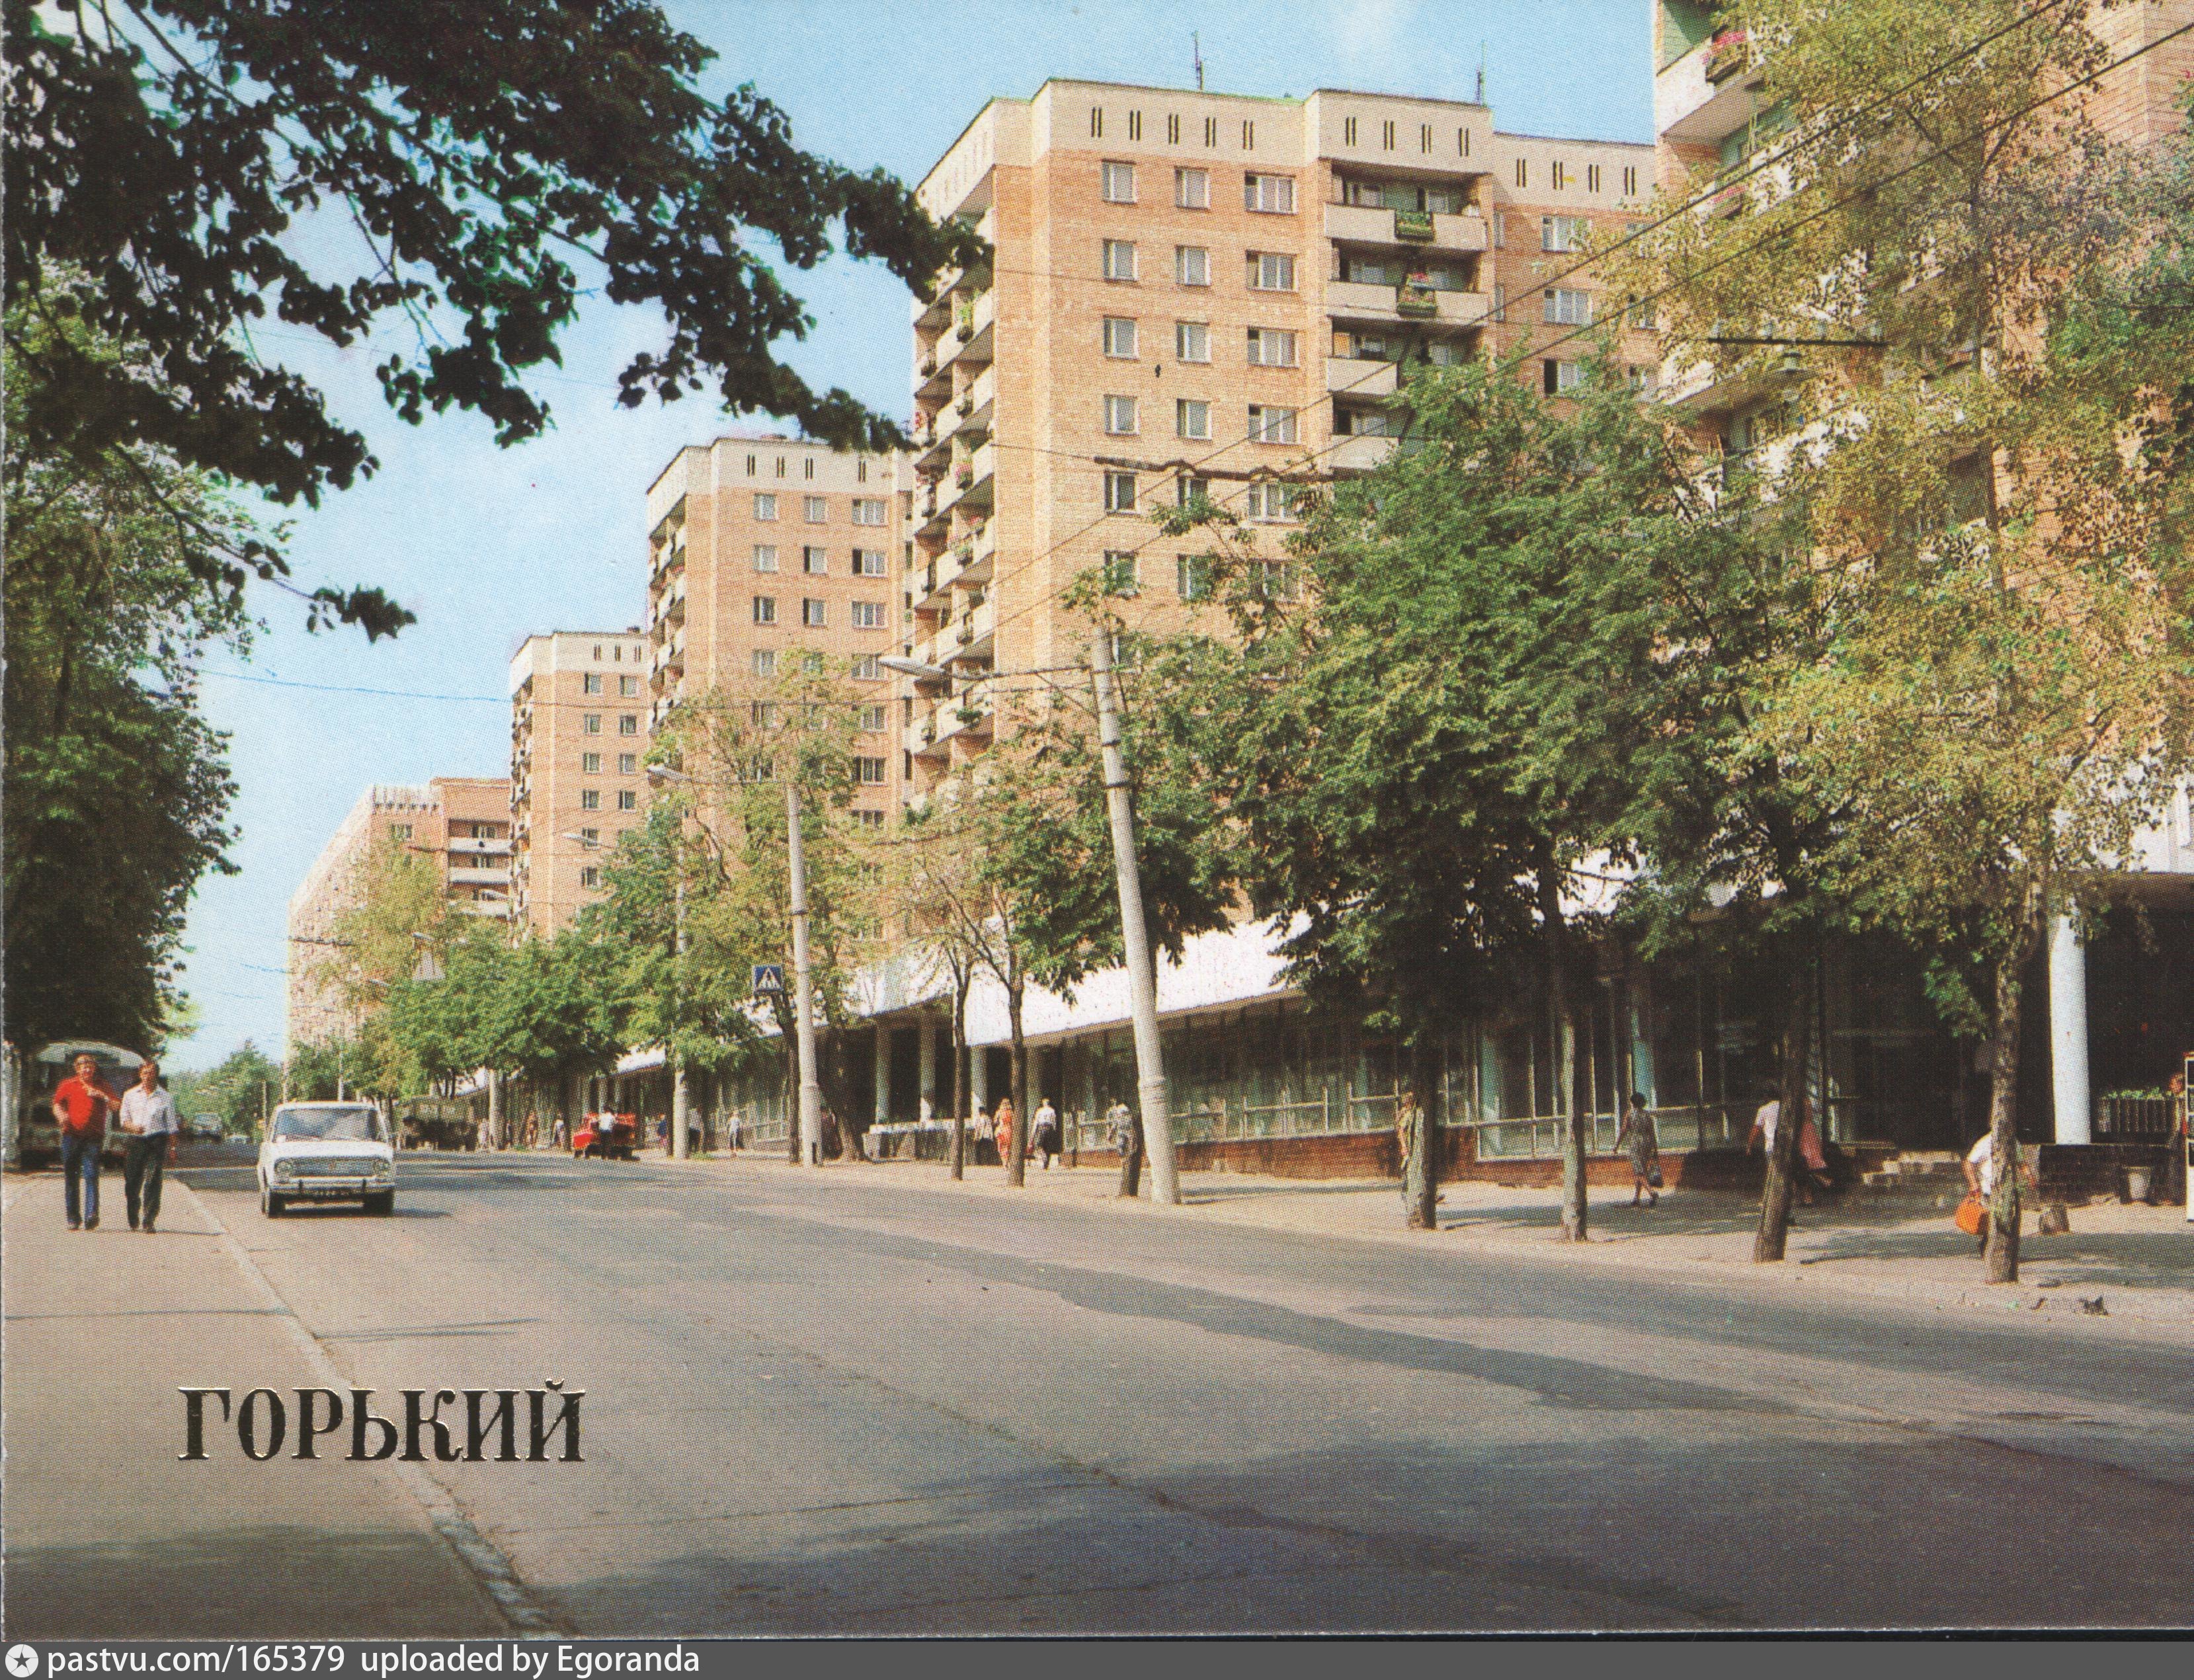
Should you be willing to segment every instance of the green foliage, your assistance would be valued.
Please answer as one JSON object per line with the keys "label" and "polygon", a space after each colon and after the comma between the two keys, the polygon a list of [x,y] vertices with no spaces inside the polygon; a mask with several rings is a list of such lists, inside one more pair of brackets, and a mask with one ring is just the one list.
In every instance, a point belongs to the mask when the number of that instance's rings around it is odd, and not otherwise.
{"label": "green foliage", "polygon": [[[538,434],[550,421],[526,376],[550,365],[583,290],[661,310],[666,341],[635,357],[619,381],[624,404],[714,388],[727,407],[785,416],[833,444],[881,450],[903,439],[843,391],[814,392],[772,353],[813,324],[777,268],[811,269],[839,245],[918,284],[949,262],[980,260],[981,244],[962,230],[933,226],[904,186],[880,171],[859,174],[799,151],[784,116],[749,85],[715,103],[694,85],[714,55],[643,1],[474,0],[461,7],[349,0],[266,5],[226,0],[142,0],[112,9],[7,0],[6,297],[49,324],[77,320],[144,352],[125,364],[87,357],[68,333],[8,331],[8,353],[26,370],[23,439],[32,454],[95,461],[113,447],[144,446],[291,502],[349,485],[375,465],[362,437],[329,415],[322,394],[252,336],[268,318],[349,347],[394,313],[416,341],[377,368],[388,401],[409,421],[456,406],[482,414],[504,444]],[[326,611],[381,634],[406,618],[376,589],[328,593]],[[223,579],[284,573],[278,552],[239,550]],[[344,225],[353,238],[300,238],[303,228]]]}
{"label": "green foliage", "polygon": [[180,1075],[169,1087],[179,1112],[186,1115],[212,1112],[221,1116],[224,1130],[244,1131],[256,1136],[262,1115],[282,1099],[283,1070],[248,1040],[209,1073]]}

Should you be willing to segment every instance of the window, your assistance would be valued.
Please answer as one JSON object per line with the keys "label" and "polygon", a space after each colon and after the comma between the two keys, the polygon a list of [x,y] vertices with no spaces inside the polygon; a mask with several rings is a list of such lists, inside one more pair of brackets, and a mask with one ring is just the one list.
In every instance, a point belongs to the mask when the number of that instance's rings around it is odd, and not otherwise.
{"label": "window", "polygon": [[1246,496],[1247,517],[1252,520],[1266,521],[1290,520],[1295,518],[1297,487],[1292,485],[1266,482],[1250,484]]}
{"label": "window", "polygon": [[1292,562],[1260,560],[1249,563],[1249,581],[1255,593],[1262,599],[1294,599],[1296,594],[1295,570]]}
{"label": "window", "polygon": [[1657,317],[1653,302],[1650,298],[1633,304],[1628,312],[1626,318],[1628,326],[1634,330],[1648,331],[1656,330],[1657,324]]}
{"label": "window", "polygon": [[1102,274],[1106,279],[1115,281],[1134,281],[1136,278],[1136,263],[1135,247],[1134,242],[1107,239],[1102,243]]}
{"label": "window", "polygon": [[1130,513],[1134,512],[1137,496],[1137,479],[1134,473],[1107,471],[1104,476],[1104,507],[1106,513]]}
{"label": "window", "polygon": [[1292,367],[1297,364],[1297,335],[1295,331],[1251,327],[1247,330],[1247,360],[1252,365]]}
{"label": "window", "polygon": [[1134,434],[1137,430],[1137,399],[1132,396],[1106,395],[1104,398],[1104,429],[1108,433],[1117,435]]}
{"label": "window", "polygon": [[1593,319],[1592,295],[1581,290],[1551,288],[1543,295],[1543,321],[1549,324],[1589,325]]}
{"label": "window", "polygon": [[1167,143],[1177,145],[1180,142],[1180,120],[1178,114],[1169,114],[1166,120],[1167,125]]}
{"label": "window", "polygon": [[851,519],[853,525],[881,527],[887,523],[887,503],[884,498],[857,498],[851,502]]}
{"label": "window", "polygon": [[883,757],[857,756],[855,761],[857,782],[863,785],[882,785],[885,780],[886,761]]}
{"label": "window", "polygon": [[617,732],[620,737],[635,737],[639,733],[637,714],[628,714],[619,715]]}
{"label": "window", "polygon": [[578,830],[582,844],[590,848],[600,844],[600,832],[598,828],[584,827]]}
{"label": "window", "polygon": [[618,790],[617,808],[622,811],[632,811],[637,809],[637,793],[635,789],[625,788]]}
{"label": "window", "polygon": [[869,704],[862,706],[860,713],[860,731],[866,733],[881,733],[887,728],[887,708],[882,704]]}
{"label": "window", "polygon": [[1176,359],[1185,363],[1208,363],[1210,359],[1208,324],[1200,322],[1176,322]]}
{"label": "window", "polygon": [[[864,458],[856,461],[856,472],[857,482],[864,484],[868,481],[870,462]],[[856,522],[859,522],[857,514]]]}
{"label": "window", "polygon": [[1506,244],[1505,212],[1495,211],[1492,215],[1492,243],[1496,249],[1504,249]]}
{"label": "window", "polygon": [[1520,188],[1528,186],[1528,161],[1519,157],[1516,161],[1515,169],[1515,185]]}
{"label": "window", "polygon": [[1177,207],[1202,209],[1209,208],[1209,171],[1202,169],[1175,169],[1175,203]]}
{"label": "window", "polygon": [[1431,123],[1420,123],[1420,149],[1422,152],[1428,154],[1433,150],[1433,131]]}
{"label": "window", "polygon": [[1623,194],[1626,197],[1636,196],[1637,189],[1637,169],[1634,166],[1626,166],[1623,172]]}
{"label": "window", "polygon": [[775,677],[777,670],[777,656],[774,649],[759,649],[752,651],[751,660],[753,675],[761,678]]}
{"label": "window", "polygon": [[[778,456],[775,461],[775,476],[780,479],[786,477],[787,460],[783,456]],[[775,516],[772,511],[772,517]]]}
{"label": "window", "polygon": [[[599,735],[601,731],[601,714],[590,713],[583,714],[582,725],[583,733],[588,735]],[[408,838],[409,830],[405,836]]]}
{"label": "window", "polygon": [[1242,124],[1242,146],[1245,151],[1255,150],[1255,127],[1254,121],[1245,119]]}
{"label": "window", "polygon": [[1343,130],[1343,145],[1353,147],[1358,144],[1358,118],[1351,115],[1344,119]]}
{"label": "window", "polygon": [[1176,480],[1176,498],[1178,506],[1185,507],[1189,506],[1198,497],[1209,498],[1210,481],[1207,476],[1183,473]]}
{"label": "window", "polygon": [[852,555],[852,569],[853,576],[861,576],[882,577],[887,575],[887,557],[884,551],[854,549]]}
{"label": "window", "polygon": [[580,885],[586,889],[594,889],[600,886],[600,871],[597,866],[583,866],[580,874]]}
{"label": "window", "polygon": [[745,473],[750,478],[755,475],[757,469],[757,456],[752,453],[745,456]]}
{"label": "window", "polygon": [[801,622],[803,627],[818,628],[827,628],[827,601],[818,598],[805,598],[802,602]]}
{"label": "window", "polygon": [[879,656],[870,654],[858,657],[853,662],[851,674],[853,679],[866,681],[880,680],[883,674],[879,663]]}
{"label": "window", "polygon": [[815,461],[812,456],[803,461],[803,478],[812,480],[815,475]]}
{"label": "window", "polygon": [[1602,189],[1602,169],[1600,165],[1591,164],[1587,166],[1586,177],[1587,191],[1597,193]]}
{"label": "window", "polygon": [[620,753],[617,758],[617,770],[619,774],[630,775],[638,773],[637,755],[632,753]]}
{"label": "window", "polygon": [[1297,442],[1297,413],[1294,409],[1252,404],[1248,409],[1250,439],[1255,442],[1288,444]]}
{"label": "window", "polygon": [[753,570],[758,573],[775,573],[778,569],[778,556],[776,546],[768,544],[755,544],[752,551]]}
{"label": "window", "polygon": [[876,600],[855,600],[851,605],[853,628],[859,629],[881,629],[886,628],[886,603]]}
{"label": "window", "polygon": [[601,754],[597,752],[589,752],[582,754],[581,763],[582,774],[600,774],[601,765]]}
{"label": "window", "polygon": [[1290,214],[1295,209],[1295,181],[1292,176],[1253,174],[1244,176],[1244,208],[1249,210],[1262,213]]}
{"label": "window", "polygon": [[1107,203],[1130,204],[1136,202],[1135,169],[1132,163],[1107,161],[1101,165],[1102,197]]}
{"label": "window", "polygon": [[1131,111],[1128,116],[1129,138],[1132,140],[1140,140],[1142,136],[1142,113],[1139,111]]}
{"label": "window", "polygon": [[1542,216],[1542,249],[1552,252],[1570,252],[1578,249],[1588,237],[1588,223],[1582,217],[1559,215]]}
{"label": "window", "polygon": [[1203,124],[1203,143],[1208,146],[1216,146],[1217,141],[1218,119],[1215,117],[1206,117]]}
{"label": "window", "polygon": [[801,548],[803,574],[813,576],[828,576],[827,550],[822,547],[805,546]]}
{"label": "window", "polygon": [[777,496],[773,493],[756,493],[753,499],[753,518],[758,521],[774,521],[777,518]]}
{"label": "window", "polygon": [[1185,601],[1208,599],[1211,592],[1210,557],[1181,554],[1176,556],[1176,588],[1179,597]]}
{"label": "window", "polygon": [[601,674],[590,672],[583,674],[582,688],[583,694],[592,695],[600,694],[603,691]]}
{"label": "window", "polygon": [[1381,137],[1382,149],[1391,151],[1395,148],[1395,122],[1391,119],[1385,119],[1381,123],[1382,133]]}
{"label": "window", "polygon": [[1651,398],[1658,394],[1658,369],[1650,365],[1630,365],[1626,370],[1626,376],[1631,390],[1642,398]]}
{"label": "window", "polygon": [[626,674],[619,676],[619,697],[634,697],[639,695],[639,679],[636,675]]}
{"label": "window", "polygon": [[756,596],[752,599],[752,622],[758,625],[770,625],[777,622],[777,602],[775,598],[767,596]]}
{"label": "window", "polygon": [[1204,400],[1181,398],[1176,402],[1176,434],[1184,439],[1209,439],[1209,404]]}
{"label": "window", "polygon": [[1132,358],[1137,355],[1137,323],[1134,318],[1106,317],[1102,324],[1102,342],[1104,353],[1109,357]]}
{"label": "window", "polygon": [[1090,109],[1090,122],[1089,131],[1092,138],[1101,138],[1103,131],[1103,114],[1101,107],[1093,106]]}
{"label": "window", "polygon": [[1247,255],[1247,284],[1251,289],[1266,290],[1293,290],[1295,287],[1295,258],[1291,254],[1252,253]]}
{"label": "window", "polygon": [[1106,593],[1119,595],[1133,595],[1138,592],[1138,555],[1133,551],[1106,551],[1102,563],[1104,584]]}
{"label": "window", "polygon": [[885,825],[886,813],[881,811],[870,809],[861,809],[854,813],[864,828],[882,829]]}
{"label": "window", "polygon": [[1493,288],[1491,312],[1492,318],[1496,322],[1504,323],[1508,320],[1506,289],[1504,284],[1496,282]]}
{"label": "window", "polygon": [[581,790],[581,810],[597,811],[601,807],[600,789],[590,788]]}
{"label": "window", "polygon": [[820,524],[828,523],[827,497],[808,495],[803,498],[803,519],[808,524]]}
{"label": "window", "polygon": [[1205,286],[1209,284],[1209,253],[1204,247],[1177,247],[1175,251],[1176,284],[1190,286]]}
{"label": "window", "polygon": [[1547,358],[1542,363],[1542,390],[1545,394],[1555,395],[1577,388],[1583,382],[1583,364],[1578,362]]}
{"label": "window", "polygon": [[1550,164],[1551,190],[1559,191],[1564,190],[1566,185],[1566,171],[1565,163],[1559,160],[1555,160]]}

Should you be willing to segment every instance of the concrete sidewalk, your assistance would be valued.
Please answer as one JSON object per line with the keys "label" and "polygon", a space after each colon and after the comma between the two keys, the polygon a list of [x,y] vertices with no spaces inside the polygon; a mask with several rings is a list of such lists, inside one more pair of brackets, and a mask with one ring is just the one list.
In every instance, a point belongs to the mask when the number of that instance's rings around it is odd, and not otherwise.
{"label": "concrete sidewalk", "polygon": [[102,1224],[95,1232],[66,1230],[59,1173],[8,1177],[0,1190],[0,1288],[4,1288],[5,1601],[7,1637],[508,1637],[513,1627],[422,1507],[388,1466],[343,1460],[347,1435],[329,1437],[318,1460],[248,1461],[214,1405],[208,1412],[204,1461],[185,1463],[182,1385],[273,1389],[295,1407],[295,1389],[325,1380],[299,1327],[241,1259],[202,1201],[170,1174],[157,1236],[129,1230],[118,1174],[101,1179]]}
{"label": "concrete sidewalk", "polygon": [[[1750,1195],[1703,1190],[1664,1190],[1657,1207],[1632,1209],[1626,1195],[1596,1188],[1588,1207],[1588,1243],[1559,1242],[1559,1191],[1462,1181],[1443,1185],[1439,1235],[1408,1232],[1395,1181],[1308,1180],[1211,1172],[1181,1174],[1186,1217],[1323,1236],[1534,1255],[1553,1263],[1646,1270],[1694,1286],[1835,1290],[1959,1311],[2120,1322],[2194,1341],[2194,1228],[2180,1208],[2097,1203],[2071,1208],[2069,1235],[2039,1237],[2034,1208],[2025,1214],[2019,1285],[1985,1284],[1973,1241],[1954,1228],[1952,1201],[1924,1195],[1866,1196],[1798,1209],[1783,1265],[1755,1265],[1750,1258],[1759,1203]],[[1013,1191],[998,1167],[971,1167],[958,1185],[939,1163],[893,1161],[825,1170],[945,1193],[1065,1200],[1115,1208],[1126,1216],[1165,1212],[1150,1207],[1146,1172],[1142,1199],[1132,1207],[1117,1200],[1117,1165],[1042,1172],[1031,1164],[1025,1191]],[[742,1153],[734,1170],[796,1172],[779,1157]]]}

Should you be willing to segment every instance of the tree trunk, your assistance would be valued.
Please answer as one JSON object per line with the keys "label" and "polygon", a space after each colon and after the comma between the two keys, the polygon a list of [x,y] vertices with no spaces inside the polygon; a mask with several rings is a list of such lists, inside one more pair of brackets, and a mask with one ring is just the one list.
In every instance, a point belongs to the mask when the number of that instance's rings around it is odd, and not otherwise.
{"label": "tree trunk", "polygon": [[954,1003],[951,1021],[952,1042],[951,1096],[952,1130],[950,1150],[950,1177],[955,1180],[963,1180],[966,1155],[968,1083],[966,1064],[965,1016],[969,983],[965,976],[956,975]]}
{"label": "tree trunk", "polygon": [[1128,1140],[1123,1153],[1118,1194],[1122,1198],[1133,1199],[1138,1196],[1144,1153],[1140,1114],[1131,1113]]}
{"label": "tree trunk", "polygon": [[2037,886],[2029,886],[2021,909],[2021,925],[2013,949],[1999,959],[1994,985],[1994,1019],[1990,1050],[1990,1133],[1996,1180],[1986,1216],[1985,1278],[1990,1284],[2017,1282],[2021,1217],[2021,1173],[2016,1127],[2017,1074],[2023,1023],[2025,966],[2039,947],[2047,920],[2047,899]]}
{"label": "tree trunk", "polygon": [[1407,1229],[1437,1230],[1437,1213],[1440,1121],[1438,1110],[1438,1085],[1429,1050],[1421,1041],[1412,1045],[1410,1088],[1404,1095],[1406,1121],[1403,1127],[1404,1196]]}
{"label": "tree trunk", "polygon": [[1584,1242],[1588,1234],[1585,1130],[1576,1092],[1576,1027],[1570,996],[1566,921],[1560,906],[1558,873],[1551,857],[1543,854],[1537,872],[1537,894],[1544,932],[1544,957],[1550,1018],[1558,1038],[1557,1076],[1563,1143],[1561,1237],[1565,1241]]}
{"label": "tree trunk", "polygon": [[1009,1094],[1014,1110],[1007,1163],[1008,1184],[1017,1188],[1025,1184],[1025,1160],[1030,1121],[1027,1107],[1027,1054],[1023,1028],[1023,1007],[1024,985],[1017,981],[1008,988],[1011,1041],[1010,1053]]}
{"label": "tree trunk", "polygon": [[1767,1150],[1761,1207],[1753,1258],[1756,1264],[1784,1259],[1800,1135],[1806,1104],[1812,1014],[1812,966],[1795,949],[1792,941],[1786,988],[1778,1081],[1779,1116],[1774,1142]]}

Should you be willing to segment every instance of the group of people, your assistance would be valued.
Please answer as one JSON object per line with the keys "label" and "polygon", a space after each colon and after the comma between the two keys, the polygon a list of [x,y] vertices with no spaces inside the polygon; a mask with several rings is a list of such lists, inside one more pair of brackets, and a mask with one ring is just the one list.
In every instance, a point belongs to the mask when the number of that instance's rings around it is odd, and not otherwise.
{"label": "group of people", "polygon": [[74,1059],[72,1073],[60,1082],[52,1098],[52,1109],[60,1129],[64,1179],[64,1205],[69,1230],[93,1230],[99,1227],[101,1158],[110,1120],[128,1137],[123,1153],[126,1212],[130,1230],[153,1233],[160,1209],[164,1169],[175,1161],[181,1126],[171,1095],[160,1083],[158,1064],[148,1058],[139,1065],[135,1084],[118,1096],[101,1076],[95,1058],[83,1053]]}
{"label": "group of people", "polygon": [[[1061,1154],[1060,1115],[1048,1098],[1044,1097],[1032,1118],[1027,1144],[1028,1152],[1039,1159],[1041,1170],[1048,1170]],[[1008,1161],[1016,1115],[1010,1096],[1000,1102],[993,1118],[993,1130],[1000,1163]]]}

